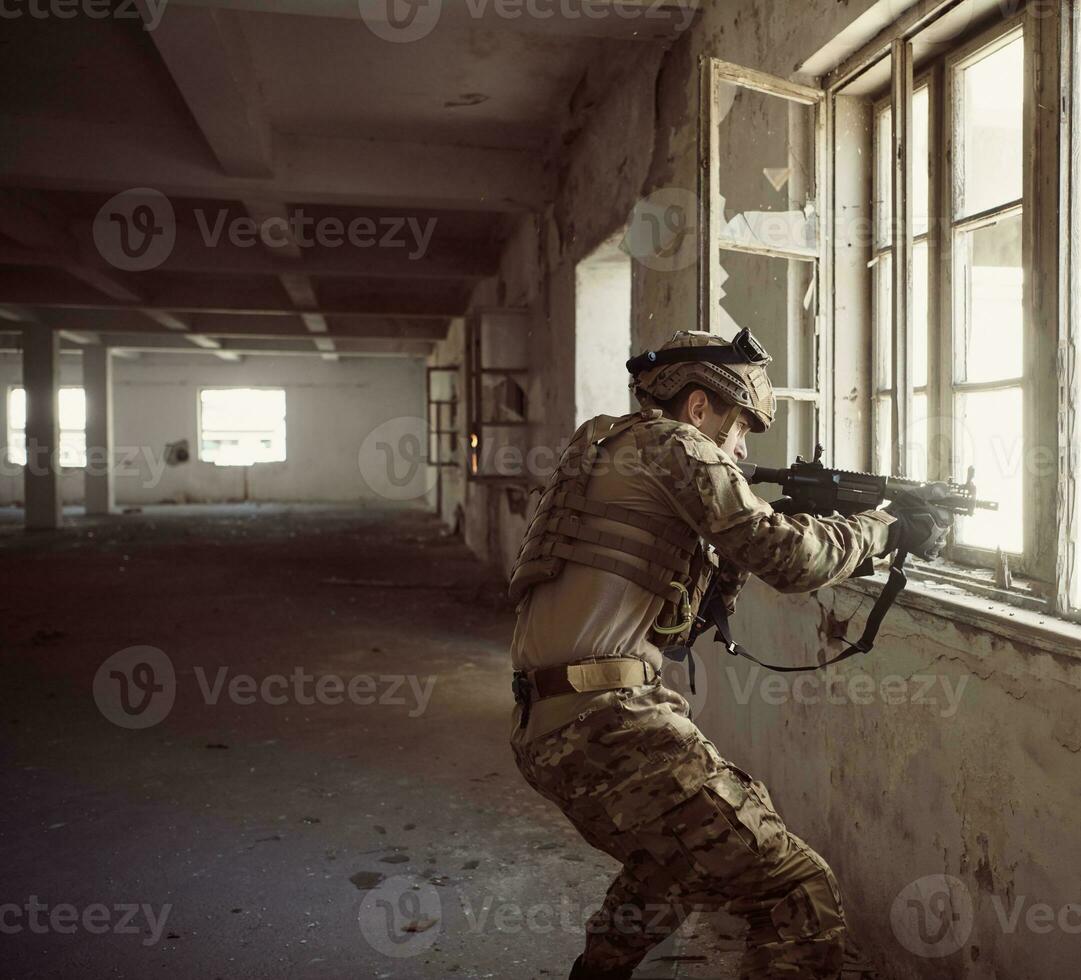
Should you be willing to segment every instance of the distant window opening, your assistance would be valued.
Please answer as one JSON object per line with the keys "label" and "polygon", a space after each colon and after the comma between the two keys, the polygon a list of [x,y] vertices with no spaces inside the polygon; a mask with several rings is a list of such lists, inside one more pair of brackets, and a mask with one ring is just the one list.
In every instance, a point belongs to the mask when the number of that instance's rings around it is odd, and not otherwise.
{"label": "distant window opening", "polygon": [[[82,468],[86,467],[86,411],[85,390],[81,387],[62,387],[59,392],[60,463],[61,467]],[[14,387],[9,390],[8,401],[7,454],[10,464],[25,466],[27,461],[26,438],[27,399],[25,388]]]}
{"label": "distant window opening", "polygon": [[577,425],[598,415],[623,415],[631,409],[631,397],[624,365],[631,355],[631,257],[619,248],[622,231],[579,262],[576,272],[576,351],[575,400]]}
{"label": "distant window opening", "polygon": [[200,390],[200,459],[220,466],[248,466],[259,463],[286,461],[286,397],[284,389],[270,388],[214,388]]}

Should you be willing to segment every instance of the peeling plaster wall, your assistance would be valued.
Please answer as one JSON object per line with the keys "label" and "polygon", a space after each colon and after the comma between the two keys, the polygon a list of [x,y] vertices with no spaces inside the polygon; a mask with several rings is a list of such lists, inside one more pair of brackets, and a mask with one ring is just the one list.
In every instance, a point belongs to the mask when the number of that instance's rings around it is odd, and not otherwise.
{"label": "peeling plaster wall", "polygon": [[[1081,725],[1078,721],[1081,657],[1024,645],[955,620],[900,605],[891,610],[872,655],[801,681],[773,674],[706,646],[706,679],[697,696],[700,723],[728,756],[767,782],[786,820],[830,861],[842,882],[851,921],[880,958],[885,976],[901,978],[1070,978],[1076,976],[1081,926],[1081,850],[1076,809],[1081,793]],[[779,596],[760,582],[750,583],[733,624],[739,640],[760,658],[788,663],[811,662],[829,635],[858,636],[872,599],[844,586],[809,596]],[[960,952],[940,959],[921,958],[901,944],[919,939],[902,925],[898,934],[890,924],[894,902],[905,887],[930,875],[948,875],[960,882],[953,909],[961,914],[958,931],[972,930]],[[1042,933],[1041,905],[1063,919]]]}
{"label": "peeling plaster wall", "polygon": [[[1081,729],[1078,718],[1081,657],[1048,652],[912,608],[898,607],[890,614],[873,657],[844,666],[828,683],[816,674],[818,701],[808,680],[798,685],[707,648],[702,652],[696,717],[722,753],[766,782],[787,822],[830,860],[840,875],[853,928],[886,977],[907,980],[936,978],[1062,980],[1076,976],[1079,944],[1081,888],[1077,809],[1081,796]],[[507,250],[500,278],[477,292],[529,304],[534,311],[530,412],[535,442],[556,446],[573,430],[575,264],[626,222],[637,201],[661,188],[696,189],[698,59],[703,53],[787,77],[872,5],[869,0],[768,4],[733,0],[706,4],[697,25],[664,55],[644,47],[633,65],[595,64],[576,92],[552,158],[560,189],[556,204],[537,219],[533,249],[525,225]],[[781,597],[759,582],[749,585],[735,622],[742,642],[760,654],[792,663],[812,661],[823,642],[856,615],[849,631],[856,636],[872,600],[848,587],[803,597]],[[635,262],[633,285],[633,343],[636,348],[664,341],[676,329],[696,326],[696,274],[693,265],[667,273]],[[971,931],[959,951],[940,959],[917,955],[904,888],[930,874],[955,877],[958,935],[969,925],[963,896],[972,898]],[[859,407],[868,403],[859,337],[848,337],[849,362],[840,366],[838,425],[863,430]],[[762,179],[762,156],[731,142],[721,168],[738,198],[742,181]],[[523,520],[515,514],[505,529],[481,531],[489,556],[504,561]],[[845,465],[866,465],[867,441],[862,434],[844,448]],[[1040,903],[1065,916],[1043,933]],[[500,507],[476,507],[477,520],[502,519]],[[739,283],[744,296],[770,283]],[[902,914],[897,929],[890,922],[895,903]],[[502,556],[493,555],[492,540],[501,542]]]}

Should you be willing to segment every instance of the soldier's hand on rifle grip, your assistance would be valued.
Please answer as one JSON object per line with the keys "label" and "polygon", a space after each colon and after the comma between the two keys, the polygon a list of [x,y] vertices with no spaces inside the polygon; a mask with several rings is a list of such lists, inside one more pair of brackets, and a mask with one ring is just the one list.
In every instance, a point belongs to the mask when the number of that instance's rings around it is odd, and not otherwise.
{"label": "soldier's hand on rifle grip", "polygon": [[775,513],[777,513],[788,516],[805,512],[796,501],[792,497],[784,496],[770,503]]}
{"label": "soldier's hand on rifle grip", "polygon": [[892,526],[885,554],[901,549],[925,560],[933,560],[938,558],[953,525],[954,517],[950,511],[934,504],[936,500],[941,500],[950,496],[949,486],[944,483],[930,483],[897,495],[885,511],[897,519]]}

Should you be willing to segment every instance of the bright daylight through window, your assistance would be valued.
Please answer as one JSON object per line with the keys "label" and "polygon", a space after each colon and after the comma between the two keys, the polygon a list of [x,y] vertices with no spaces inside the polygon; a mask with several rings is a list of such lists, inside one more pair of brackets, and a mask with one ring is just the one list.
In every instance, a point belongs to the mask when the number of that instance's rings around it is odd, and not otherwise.
{"label": "bright daylight through window", "polygon": [[[967,548],[1022,554],[1025,548],[1024,471],[1026,452],[1024,406],[1024,322],[1023,263],[1025,46],[1023,31],[1014,28],[947,58],[941,73],[933,68],[917,72],[911,104],[912,304],[907,323],[909,400],[903,435],[904,475],[908,477],[965,479],[969,467],[974,465],[980,497],[999,502],[998,511],[984,510],[957,522],[956,543]],[[888,98],[876,106],[875,117],[873,319],[875,325],[873,439],[876,467],[882,472],[894,472],[894,432],[898,378],[894,362],[895,217],[892,198],[894,179],[894,109]],[[939,143],[937,120],[942,116],[942,132],[952,131],[952,153]]]}
{"label": "bright daylight through window", "polygon": [[284,389],[254,388],[209,388],[200,391],[200,460],[223,466],[247,466],[257,463],[280,462],[286,460],[286,395]]}
{"label": "bright daylight through window", "polygon": [[[80,387],[66,387],[59,390],[60,466],[82,469],[86,464],[86,411],[85,390]],[[20,386],[9,389],[7,423],[7,454],[9,462],[15,465],[26,465],[27,455],[25,430],[27,406],[25,389]]]}

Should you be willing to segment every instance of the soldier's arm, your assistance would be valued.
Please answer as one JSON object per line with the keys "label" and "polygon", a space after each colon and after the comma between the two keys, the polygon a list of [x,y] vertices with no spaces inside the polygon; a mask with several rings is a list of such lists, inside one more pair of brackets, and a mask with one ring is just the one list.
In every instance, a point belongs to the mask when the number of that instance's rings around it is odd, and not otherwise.
{"label": "soldier's arm", "polygon": [[772,507],[753,493],[734,462],[710,440],[688,426],[677,426],[657,441],[649,463],[662,491],[680,515],[697,532],[716,547],[720,555],[783,592],[809,592],[846,579],[867,558],[881,554],[887,547],[888,529],[893,519],[882,511],[871,511],[851,517],[817,518],[805,515],[786,516],[773,511]]}

